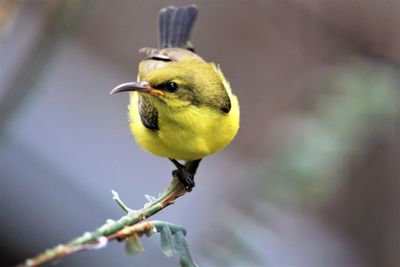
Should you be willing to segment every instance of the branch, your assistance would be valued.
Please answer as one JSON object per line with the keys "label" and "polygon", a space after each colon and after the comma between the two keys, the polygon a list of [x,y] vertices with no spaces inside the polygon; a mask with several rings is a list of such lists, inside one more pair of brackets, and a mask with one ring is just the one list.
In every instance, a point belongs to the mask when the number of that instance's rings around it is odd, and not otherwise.
{"label": "branch", "polygon": [[[175,176],[166,191],[157,198],[146,195],[146,197],[149,201],[142,209],[135,211],[130,209],[124,204],[115,191],[113,191],[114,198],[117,203],[127,214],[116,221],[110,220],[92,232],[87,232],[65,244],[59,245],[47,250],[32,258],[25,260],[25,262],[18,265],[17,267],[29,267],[40,266],[66,256],[83,250],[103,248],[109,241],[117,239],[119,241],[127,239],[129,237],[136,237],[143,234],[150,235],[154,229],[159,232],[162,230],[166,223],[143,221],[153,215],[157,213],[166,207],[174,203],[175,199],[185,194],[186,192],[185,188]],[[180,242],[178,245],[183,246],[183,249],[187,249],[185,242],[179,241],[187,232],[183,229],[176,235],[176,239]],[[168,223],[168,228],[174,230],[177,226]],[[195,266],[195,264],[189,264],[192,262],[189,253],[187,253],[190,261],[188,266]],[[178,247],[176,250],[180,253],[182,262],[182,255]],[[170,255],[162,248],[165,254],[168,256]],[[127,241],[127,247],[129,244]]]}

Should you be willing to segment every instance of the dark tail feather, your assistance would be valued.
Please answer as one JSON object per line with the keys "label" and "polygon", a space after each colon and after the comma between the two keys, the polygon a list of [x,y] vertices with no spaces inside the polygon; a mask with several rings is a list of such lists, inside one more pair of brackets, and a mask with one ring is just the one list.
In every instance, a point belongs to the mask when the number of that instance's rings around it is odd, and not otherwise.
{"label": "dark tail feather", "polygon": [[193,5],[188,6],[184,6],[180,7],[169,6],[161,10],[159,16],[159,48],[176,47],[188,49],[192,49],[189,43],[192,29],[196,20],[198,12],[197,7]]}

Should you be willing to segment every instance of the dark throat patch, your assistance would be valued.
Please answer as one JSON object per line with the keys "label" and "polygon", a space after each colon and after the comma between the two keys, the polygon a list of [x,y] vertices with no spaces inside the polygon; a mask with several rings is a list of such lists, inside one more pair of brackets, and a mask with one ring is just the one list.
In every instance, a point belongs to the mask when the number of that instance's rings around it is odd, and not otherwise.
{"label": "dark throat patch", "polygon": [[141,120],[141,121],[146,128],[152,131],[156,132],[159,130],[158,119],[158,113],[157,109],[153,106],[146,96],[139,95],[139,104],[138,102],[139,108],[139,112]]}

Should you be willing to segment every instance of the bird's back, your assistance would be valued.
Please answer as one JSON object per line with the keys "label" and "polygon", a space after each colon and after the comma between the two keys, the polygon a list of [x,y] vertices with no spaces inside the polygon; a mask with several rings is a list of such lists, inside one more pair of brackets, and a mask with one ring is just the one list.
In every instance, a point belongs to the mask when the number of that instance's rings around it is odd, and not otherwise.
{"label": "bird's back", "polygon": [[158,49],[144,47],[138,51],[147,57],[140,64],[138,78],[139,80],[155,69],[166,67],[169,62],[179,61],[181,58],[189,56],[197,56],[193,53],[194,49],[190,41],[191,35],[198,13],[197,7],[193,5],[179,7],[169,6],[160,10],[158,23],[159,27],[158,32]]}

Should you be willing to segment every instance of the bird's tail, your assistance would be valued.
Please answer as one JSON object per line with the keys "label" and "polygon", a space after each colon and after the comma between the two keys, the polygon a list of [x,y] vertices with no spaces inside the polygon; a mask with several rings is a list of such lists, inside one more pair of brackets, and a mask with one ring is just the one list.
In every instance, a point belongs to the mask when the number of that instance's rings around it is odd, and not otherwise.
{"label": "bird's tail", "polygon": [[170,6],[162,9],[159,14],[159,48],[163,48],[174,47],[183,48],[193,50],[193,48],[190,43],[191,32],[197,17],[198,11],[196,5],[189,5],[180,7]]}

